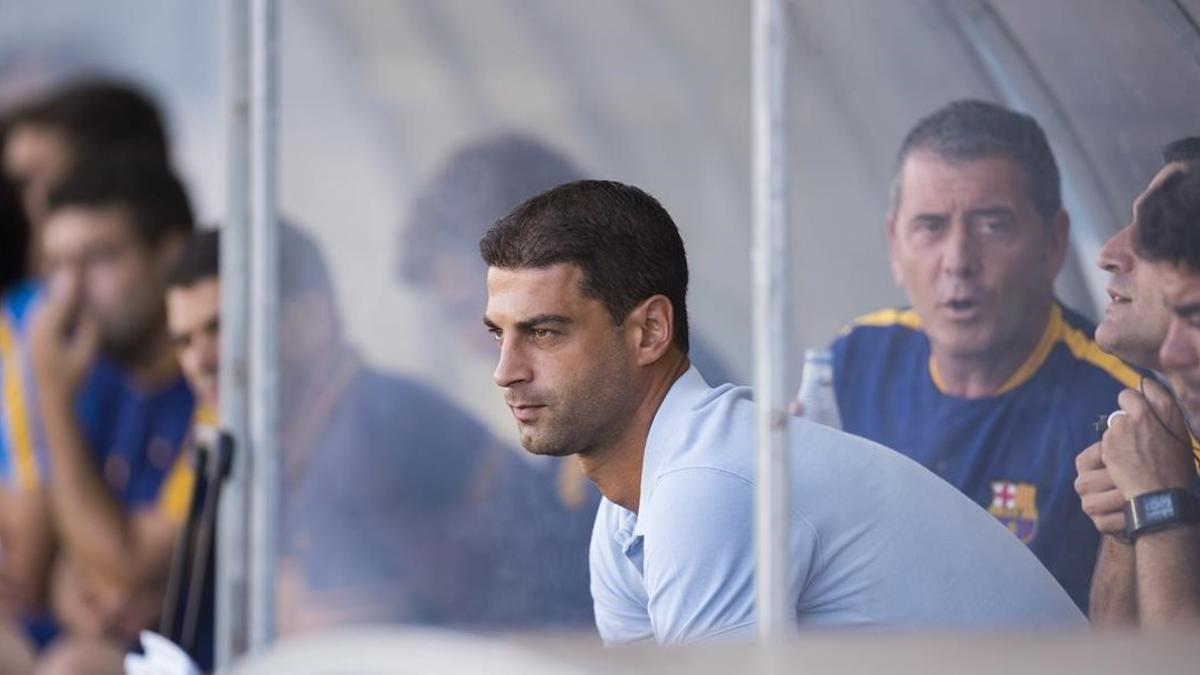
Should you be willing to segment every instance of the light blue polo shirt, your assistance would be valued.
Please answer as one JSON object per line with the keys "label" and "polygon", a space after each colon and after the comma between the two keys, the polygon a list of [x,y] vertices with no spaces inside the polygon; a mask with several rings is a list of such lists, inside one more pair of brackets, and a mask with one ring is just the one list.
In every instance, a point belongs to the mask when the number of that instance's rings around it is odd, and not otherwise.
{"label": "light blue polo shirt", "polygon": [[[942,479],[915,462],[876,443],[795,418],[790,425],[792,472],[791,594],[800,626],[996,627],[1059,626],[1080,629],[1087,624],[1075,604],[1030,551],[997,520]],[[654,417],[645,448],[638,515],[603,499],[594,527],[590,552],[591,582],[597,628],[607,644],[653,639],[665,645],[748,635],[754,626],[754,409],[749,388],[724,385],[712,390],[693,367],[675,382]]]}

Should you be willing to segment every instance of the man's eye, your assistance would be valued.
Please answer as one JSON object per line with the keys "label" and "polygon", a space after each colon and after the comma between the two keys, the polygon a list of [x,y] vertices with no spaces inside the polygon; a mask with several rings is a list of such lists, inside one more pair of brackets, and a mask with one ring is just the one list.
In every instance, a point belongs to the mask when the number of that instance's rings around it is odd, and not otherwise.
{"label": "man's eye", "polygon": [[554,331],[549,329],[539,328],[537,329],[533,329],[531,333],[535,339],[544,339],[548,338],[553,335],[554,335]]}
{"label": "man's eye", "polygon": [[489,330],[493,338],[496,342],[500,342],[502,339],[502,335],[501,331],[493,329],[494,330]]}
{"label": "man's eye", "polygon": [[1008,232],[1011,228],[1011,223],[1006,219],[990,219],[982,222],[980,227],[985,233],[1002,234]]}

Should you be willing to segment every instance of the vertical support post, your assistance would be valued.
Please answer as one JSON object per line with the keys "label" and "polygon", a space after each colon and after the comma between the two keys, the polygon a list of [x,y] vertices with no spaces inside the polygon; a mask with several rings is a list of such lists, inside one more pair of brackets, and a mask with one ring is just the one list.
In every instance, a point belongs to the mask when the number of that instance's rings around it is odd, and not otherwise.
{"label": "vertical support post", "polygon": [[787,634],[794,622],[794,600],[789,598],[790,488],[790,461],[787,438],[788,427],[787,356],[787,207],[788,203],[785,122],[785,91],[786,27],[783,14],[783,0],[754,0],[752,23],[753,223],[753,355],[756,398],[756,449],[757,459],[755,517],[756,564],[756,601],[758,636],[761,641],[774,641]]}
{"label": "vertical support post", "polygon": [[252,651],[265,647],[274,640],[276,607],[275,591],[279,496],[280,492],[278,421],[278,337],[280,269],[279,258],[279,224],[277,216],[278,48],[278,0],[251,0],[250,23],[251,68],[250,91],[250,248],[253,262],[250,268],[250,381],[253,394],[249,424],[252,458],[250,528],[249,646]]}
{"label": "vertical support post", "polygon": [[223,672],[245,651],[247,635],[247,555],[246,520],[250,465],[247,421],[248,401],[247,360],[248,332],[249,191],[249,6],[247,0],[226,0],[222,3],[224,30],[224,92],[226,148],[227,203],[221,238],[220,265],[221,293],[221,360],[219,377],[220,423],[234,443],[233,467],[223,492],[218,514],[215,602],[215,666]]}

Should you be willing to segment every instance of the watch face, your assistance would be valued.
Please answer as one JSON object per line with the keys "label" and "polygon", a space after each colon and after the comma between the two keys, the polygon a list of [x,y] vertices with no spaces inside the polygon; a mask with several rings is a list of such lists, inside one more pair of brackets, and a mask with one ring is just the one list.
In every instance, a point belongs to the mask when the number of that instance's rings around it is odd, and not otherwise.
{"label": "watch face", "polygon": [[1165,494],[1156,494],[1148,496],[1143,503],[1143,512],[1146,524],[1151,524],[1175,517],[1175,511],[1174,502],[1170,493]]}

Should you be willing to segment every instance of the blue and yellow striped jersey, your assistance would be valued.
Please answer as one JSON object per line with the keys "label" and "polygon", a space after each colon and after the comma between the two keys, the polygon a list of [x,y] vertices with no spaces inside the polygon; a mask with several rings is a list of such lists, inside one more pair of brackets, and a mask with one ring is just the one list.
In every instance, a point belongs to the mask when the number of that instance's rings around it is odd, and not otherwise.
{"label": "blue and yellow striped jersey", "polygon": [[[1085,612],[1099,541],[1098,532],[1083,511],[1074,487],[1076,455],[1098,439],[1095,421],[1117,408],[1117,396],[1124,387],[1137,388],[1142,377],[1138,371],[1099,349],[1092,338],[1095,326],[1056,302],[1042,339],[1021,367],[990,398],[964,399],[944,394],[928,342],[915,310],[889,309],[859,318],[832,346],[835,390],[844,429],[892,448],[916,460],[951,483],[1007,525],[1033,551]],[[915,527],[937,525],[914,523]]]}
{"label": "blue and yellow striped jersey", "polygon": [[36,285],[25,282],[6,293],[0,303],[0,482],[9,489],[27,490],[38,485],[44,472],[46,460],[44,441],[35,403],[32,371],[26,336],[29,320],[38,295]]}
{"label": "blue and yellow striped jersey", "polygon": [[181,519],[186,510],[186,500],[168,499],[161,492],[173,470],[188,471],[188,466],[177,463],[192,427],[194,410],[194,398],[181,374],[177,372],[164,384],[151,391],[144,390],[129,379],[123,369],[107,359],[101,357],[94,366],[76,403],[77,414],[101,476],[120,503],[130,509],[158,506],[173,506],[177,511],[172,516]]}
{"label": "blue and yellow striped jersey", "polygon": [[[99,471],[120,502],[127,507],[160,505],[174,518],[182,519],[186,506],[189,465],[176,462],[193,422],[193,398],[182,377],[177,374],[156,391],[143,391],[133,384],[118,365],[101,357],[89,373],[76,402],[77,414]],[[28,325],[41,293],[38,285],[29,281],[12,289],[0,301],[0,479],[9,489],[28,489],[46,482],[52,473],[39,414],[27,338]],[[168,474],[178,474],[173,481],[166,481]]]}

